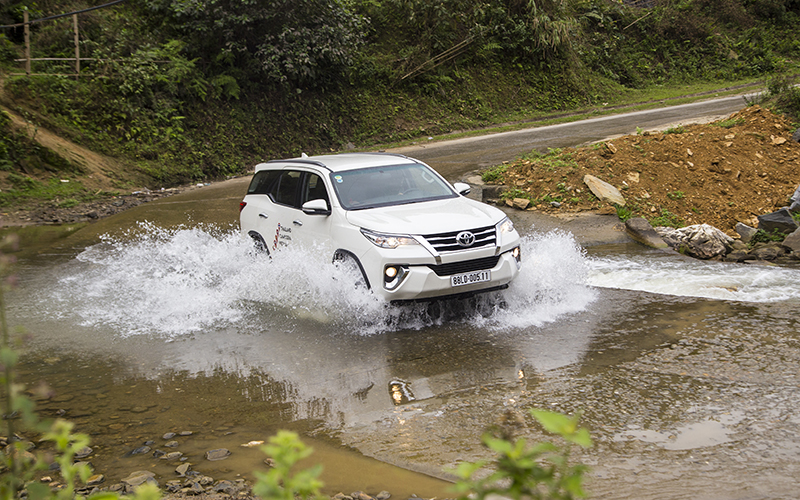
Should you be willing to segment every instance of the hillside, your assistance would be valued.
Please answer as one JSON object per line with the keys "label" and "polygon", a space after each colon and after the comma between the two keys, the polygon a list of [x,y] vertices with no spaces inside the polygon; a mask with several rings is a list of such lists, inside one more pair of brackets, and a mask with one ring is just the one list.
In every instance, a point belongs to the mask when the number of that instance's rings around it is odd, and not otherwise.
{"label": "hillside", "polygon": [[547,154],[533,155],[502,165],[483,176],[507,187],[505,198],[527,198],[532,200],[531,209],[563,214],[607,207],[590,193],[583,181],[585,174],[593,175],[615,186],[625,197],[626,205],[617,210],[621,215],[646,217],[654,225],[680,226],[704,223],[712,225],[734,236],[734,226],[739,221],[757,228],[756,217],[790,204],[789,199],[800,184],[800,144],[791,138],[795,127],[787,118],[756,105],[746,108],[724,120],[708,124],[679,125],[664,131],[643,131],[639,134],[615,138],[589,147],[552,150]]}

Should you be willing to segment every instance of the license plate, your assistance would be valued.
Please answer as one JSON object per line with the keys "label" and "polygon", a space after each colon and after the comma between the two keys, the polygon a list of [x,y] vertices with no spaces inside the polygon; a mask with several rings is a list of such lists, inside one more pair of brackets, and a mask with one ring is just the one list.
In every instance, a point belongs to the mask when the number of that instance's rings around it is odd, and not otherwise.
{"label": "license plate", "polygon": [[451,276],[451,286],[455,287],[477,283],[486,282],[491,281],[491,271],[487,270],[478,271],[460,274]]}

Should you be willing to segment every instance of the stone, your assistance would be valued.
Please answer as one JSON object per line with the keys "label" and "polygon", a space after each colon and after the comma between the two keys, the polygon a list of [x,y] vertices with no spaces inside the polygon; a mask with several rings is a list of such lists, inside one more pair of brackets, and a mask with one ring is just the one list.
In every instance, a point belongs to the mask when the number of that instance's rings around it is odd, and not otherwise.
{"label": "stone", "polygon": [[746,244],[750,242],[755,234],[757,233],[757,229],[737,221],[735,228],[736,232],[740,235],[741,241]]}
{"label": "stone", "polygon": [[170,448],[174,448],[178,446],[179,444],[178,442],[173,440],[166,443],[163,446]]}
{"label": "stone", "polygon": [[800,228],[787,236],[782,243],[783,246],[790,249],[794,252],[800,252]]}
{"label": "stone", "polygon": [[793,133],[792,138],[792,139],[795,143],[796,142],[800,143],[800,128],[799,128]]}
{"label": "stone", "polygon": [[781,208],[780,210],[767,214],[756,217],[759,221],[758,228],[768,233],[772,233],[776,229],[785,234],[789,234],[798,229],[798,225],[794,220],[789,209],[787,208]]}
{"label": "stone", "polygon": [[228,449],[220,448],[221,449],[216,449],[206,452],[205,457],[208,461],[216,461],[226,459],[232,453]]}
{"label": "stone", "polygon": [[186,463],[184,463],[175,468],[175,472],[181,477],[185,477],[187,472],[188,472],[191,465],[192,464]]}
{"label": "stone", "polygon": [[151,448],[150,447],[145,445],[137,448],[131,451],[129,454],[130,455],[145,454],[150,452]]}
{"label": "stone", "polygon": [[647,220],[643,218],[630,218],[625,223],[626,231],[629,236],[637,242],[646,246],[659,249],[667,249],[669,246],[653,228]]}
{"label": "stone", "polygon": [[584,182],[593,194],[602,201],[606,201],[616,205],[625,206],[626,201],[617,188],[594,176],[588,174],[584,176]]}
{"label": "stone", "polygon": [[178,451],[173,452],[167,453],[160,457],[158,457],[162,460],[166,460],[169,461],[176,460],[180,459],[183,455],[183,453]]}
{"label": "stone", "polygon": [[375,498],[377,499],[375,500],[388,500],[391,496],[391,495],[388,491],[384,490],[377,494]]}
{"label": "stone", "polygon": [[79,459],[85,458],[92,454],[93,453],[93,449],[87,446],[82,448],[75,453],[74,458]]}
{"label": "stone", "polygon": [[186,486],[180,490],[183,493],[191,495],[199,495],[205,492],[205,488],[197,482],[192,482],[188,485],[184,485]]}
{"label": "stone", "polygon": [[561,203],[556,201],[552,201],[551,203],[550,201],[550,206],[554,208],[559,208],[561,207]]}
{"label": "stone", "polygon": [[707,224],[698,224],[677,229],[669,228],[656,228],[657,232],[669,246],[678,251],[697,258],[706,259],[725,256],[732,248],[734,240],[719,229]]}
{"label": "stone", "polygon": [[94,474],[87,479],[86,485],[89,486],[95,486],[101,484],[105,479],[104,475],[100,474]]}
{"label": "stone", "polygon": [[768,261],[772,261],[783,255],[786,252],[777,244],[765,244],[764,246],[760,246],[753,249],[750,253],[755,256],[760,260]]}
{"label": "stone", "polygon": [[514,198],[512,202],[514,207],[515,208],[519,210],[523,210],[527,209],[530,204],[530,200],[526,198]]}
{"label": "stone", "polygon": [[213,487],[213,491],[219,493],[223,493],[231,496],[236,494],[239,490],[231,481],[227,480],[221,480]]}
{"label": "stone", "polygon": [[141,471],[137,471],[130,473],[127,477],[122,479],[121,482],[126,486],[126,491],[130,491],[130,488],[134,488],[142,484],[147,483],[157,483],[155,480],[155,473],[148,471],[143,470]]}
{"label": "stone", "polygon": [[185,431],[180,431],[179,434],[181,436],[191,436],[193,433],[193,431],[183,430]]}
{"label": "stone", "polygon": [[755,255],[751,255],[748,251],[744,250],[734,250],[726,255],[723,259],[727,262],[743,262],[749,260],[757,260],[757,257]]}
{"label": "stone", "polygon": [[166,440],[170,440],[174,438],[176,435],[176,433],[172,432],[167,432],[169,433],[165,433],[162,437],[162,439]]}

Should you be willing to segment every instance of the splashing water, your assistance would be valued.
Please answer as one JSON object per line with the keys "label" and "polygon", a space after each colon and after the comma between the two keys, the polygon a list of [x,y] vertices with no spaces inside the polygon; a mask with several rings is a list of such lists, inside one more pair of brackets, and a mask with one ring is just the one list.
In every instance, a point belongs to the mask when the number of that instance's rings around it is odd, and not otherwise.
{"label": "splashing water", "polygon": [[507,290],[466,299],[392,306],[363,288],[355,288],[356,277],[332,265],[328,256],[310,251],[275,252],[271,258],[256,252],[250,240],[241,236],[238,231],[203,227],[162,229],[143,222],[137,230],[120,238],[104,237],[102,242],[83,251],[69,266],[47,298],[49,311],[61,319],[72,319],[84,326],[107,326],[122,335],[156,334],[171,338],[211,328],[263,324],[265,313],[296,320],[309,320],[330,324],[333,328],[365,334],[405,328],[417,328],[454,321],[478,322],[490,328],[518,327],[543,324],[565,314],[582,310],[595,298],[595,292],[585,284],[587,269],[583,252],[569,234],[557,232],[526,237],[523,242],[524,261],[521,273]]}
{"label": "splashing water", "polygon": [[625,289],[671,295],[753,302],[771,302],[800,299],[800,269],[772,266],[736,264],[703,261],[659,252],[637,255],[634,260],[630,256],[622,255],[588,259],[588,284],[600,287]]}

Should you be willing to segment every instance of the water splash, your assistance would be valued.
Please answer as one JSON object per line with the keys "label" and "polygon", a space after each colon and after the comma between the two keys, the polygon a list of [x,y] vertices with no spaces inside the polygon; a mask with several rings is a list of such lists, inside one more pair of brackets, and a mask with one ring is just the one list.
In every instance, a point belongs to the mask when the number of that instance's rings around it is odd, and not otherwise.
{"label": "water splash", "polygon": [[671,295],[752,302],[776,302],[800,298],[800,270],[775,266],[736,264],[705,261],[658,252],[634,256],[620,255],[588,259],[589,270],[588,283],[599,287],[624,289]]}
{"label": "water splash", "polygon": [[309,320],[330,325],[332,329],[369,335],[380,331],[422,327],[449,322],[476,322],[491,328],[519,327],[543,324],[565,314],[584,309],[595,297],[595,292],[585,284],[588,269],[582,251],[569,234],[557,232],[526,237],[523,241],[524,263],[521,273],[508,290],[465,299],[396,306],[389,305],[365,289],[353,286],[356,280],[347,270],[336,268],[322,252],[275,252],[271,259],[255,251],[251,241],[234,230],[202,227],[164,229],[142,222],[138,229],[121,237],[104,237],[102,242],[85,250],[69,265],[48,297],[48,310],[62,319],[72,318],[81,325],[110,327],[121,335],[156,334],[171,338],[212,328],[263,324],[265,314],[293,322]]}

